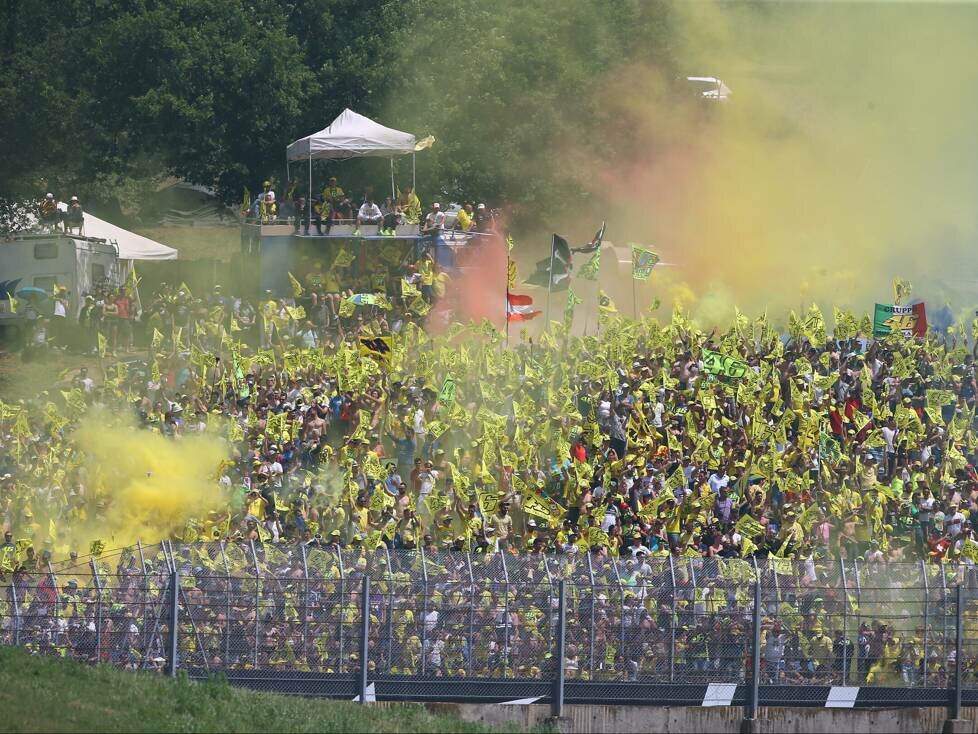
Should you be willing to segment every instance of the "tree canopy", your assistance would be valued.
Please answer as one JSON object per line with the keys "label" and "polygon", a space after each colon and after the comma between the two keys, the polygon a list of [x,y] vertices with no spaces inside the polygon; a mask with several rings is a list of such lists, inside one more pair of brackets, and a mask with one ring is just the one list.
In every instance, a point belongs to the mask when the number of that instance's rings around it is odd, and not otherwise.
{"label": "tree canopy", "polygon": [[[0,31],[5,74],[0,75],[0,123],[5,131],[5,145],[0,146],[0,196],[8,199],[36,197],[43,188],[136,209],[158,178],[168,174],[215,188],[226,202],[238,201],[245,185],[254,191],[264,176],[284,177],[284,147],[292,140],[321,128],[348,106],[385,124],[437,138],[437,145],[418,159],[418,178],[429,196],[523,201],[530,207],[572,202],[582,194],[573,174],[545,142],[578,135],[612,147],[615,141],[602,138],[602,111],[591,92],[617,64],[638,59],[663,61],[668,55],[668,8],[638,0],[544,2],[527,0],[487,4],[471,0],[311,0],[297,3],[284,0],[167,0],[9,0]],[[345,164],[344,176],[353,186],[377,182],[377,161]]]}

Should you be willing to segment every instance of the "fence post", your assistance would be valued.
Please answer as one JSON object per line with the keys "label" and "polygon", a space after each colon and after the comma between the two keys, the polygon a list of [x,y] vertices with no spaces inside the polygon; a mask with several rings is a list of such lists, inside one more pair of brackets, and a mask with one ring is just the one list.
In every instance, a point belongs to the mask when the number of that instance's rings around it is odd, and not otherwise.
{"label": "fence post", "polygon": [[427,671],[427,659],[428,655],[427,648],[427,628],[428,606],[428,578],[426,564],[426,558],[424,548],[424,544],[420,543],[416,552],[420,554],[423,585],[422,597],[421,642],[421,675],[424,676]]}
{"label": "fence post", "polygon": [[556,664],[556,671],[554,687],[551,702],[551,716],[556,719],[562,716],[564,696],[565,668],[564,664],[566,635],[566,580],[560,579],[558,590],[558,610],[556,646],[555,656]]}
{"label": "fence post", "polygon": [[920,560],[920,567],[924,593],[923,604],[923,655],[922,668],[923,686],[927,687],[928,671],[928,655],[929,651],[928,646],[929,616],[929,584],[927,576],[925,560]]}
{"label": "fence post", "polygon": [[849,603],[848,584],[844,560],[840,558],[839,563],[841,578],[843,586],[842,625],[843,640],[842,655],[841,685],[845,686],[848,685],[850,662],[848,652],[848,609]]}
{"label": "fence post", "polygon": [[261,575],[254,541],[250,540],[249,545],[252,555],[255,577],[255,640],[253,656],[253,662],[255,670],[259,669],[259,650],[261,639]]}
{"label": "fence post", "polygon": [[942,591],[941,596],[941,616],[942,620],[941,643],[941,652],[940,659],[946,662],[949,651],[948,646],[949,635],[948,622],[949,613],[947,608],[949,603],[950,591],[947,582],[947,576],[945,570],[945,563],[939,564],[941,579],[941,587]]}
{"label": "fence post", "polygon": [[394,655],[393,642],[394,591],[393,570],[389,550],[386,545],[383,545],[387,560],[387,579],[388,597],[386,626],[387,644],[387,672],[390,673]]}
{"label": "fence post", "polygon": [[626,649],[625,614],[626,616],[624,589],[620,575],[617,561],[612,561],[612,566],[615,573],[615,579],[618,587],[619,607],[619,640],[618,653],[621,657],[622,673],[627,681],[628,673],[628,662],[625,647]]}
{"label": "fence post", "polygon": [[367,693],[368,661],[370,622],[370,606],[369,602],[370,586],[370,579],[369,574],[365,574],[362,581],[360,661],[359,678],[359,701],[361,705],[366,704]]}
{"label": "fence post", "polygon": [[752,619],[752,664],[750,689],[745,708],[745,722],[756,722],[759,702],[761,626],[761,582],[759,576],[755,578],[754,591],[754,603]]}
{"label": "fence post", "polygon": [[149,579],[146,571],[145,558],[142,546],[141,541],[137,540],[137,549],[140,562],[140,569],[142,585],[140,591],[142,595],[142,625],[144,645],[144,650],[148,654],[151,641],[149,634],[149,617],[148,617],[150,605],[149,601],[150,591]]}
{"label": "fence post", "polygon": [[339,580],[339,610],[338,648],[339,654],[338,659],[337,672],[344,672],[346,665],[345,654],[345,637],[344,633],[345,623],[346,601],[347,588],[346,587],[346,574],[341,552],[338,547],[335,551],[339,568],[340,577]]}
{"label": "fence post", "polygon": [[856,631],[855,660],[857,667],[857,675],[856,680],[857,684],[862,683],[863,670],[863,656],[862,647],[859,643],[859,636],[862,625],[862,582],[859,567],[858,558],[853,559],[853,573],[855,581],[856,597]]}
{"label": "fence post", "polygon": [[953,673],[954,677],[954,687],[948,714],[949,719],[954,720],[960,719],[962,695],[962,624],[963,616],[962,612],[963,602],[962,584],[959,582],[956,587],[955,632],[955,664]]}
{"label": "fence post", "polygon": [[471,551],[467,551],[465,555],[469,579],[469,604],[468,627],[468,644],[467,667],[467,675],[471,677],[473,668],[474,656],[474,613],[476,602],[474,576],[471,563]]}
{"label": "fence post", "polygon": [[225,614],[224,637],[224,655],[225,665],[231,667],[230,642],[230,631],[232,616],[232,602],[231,598],[232,588],[232,583],[229,564],[227,559],[225,542],[223,539],[220,544],[222,559],[225,571],[225,580],[226,584],[225,595]]}
{"label": "fence post", "polygon": [[20,616],[20,607],[17,594],[17,572],[11,574],[9,589],[12,604],[13,620],[13,630],[12,643],[15,647],[20,645],[20,631],[22,623]]}
{"label": "fence post", "polygon": [[671,582],[671,604],[670,627],[669,669],[669,681],[674,683],[675,677],[676,629],[677,600],[676,596],[677,592],[675,568],[672,554],[670,553],[668,557]]}
{"label": "fence post", "polygon": [[169,619],[170,635],[170,643],[168,667],[167,673],[171,677],[175,677],[178,668],[179,626],[179,570],[174,566],[170,574],[170,615]]}
{"label": "fence post", "polygon": [[590,605],[589,646],[589,680],[594,680],[595,644],[596,639],[595,630],[595,611],[597,591],[595,584],[591,554],[587,553],[585,557],[587,561],[590,587]]}
{"label": "fence post", "polygon": [[[55,574],[50,560],[46,562],[48,573],[48,578],[51,585],[54,596],[54,601],[53,608],[55,619],[55,633],[53,636],[53,643],[56,648],[61,648],[62,637],[61,626],[61,608],[59,588]],[[67,644],[64,648],[67,649]]]}
{"label": "fence post", "polygon": [[503,664],[502,671],[502,677],[505,678],[509,677],[510,661],[510,620],[509,616],[510,612],[509,601],[509,578],[508,571],[505,560],[506,555],[503,550],[497,551],[502,566],[504,579],[504,628]]}
{"label": "fence post", "polygon": [[95,622],[96,628],[95,651],[95,662],[101,661],[102,633],[102,585],[99,577],[96,563],[94,557],[90,561],[90,566],[93,576],[93,580],[96,586],[97,593]]}
{"label": "fence post", "polygon": [[309,585],[309,576],[306,549],[305,544],[300,544],[301,557],[303,568],[302,623],[303,645],[302,644],[303,656],[303,664],[308,665],[311,658],[309,646],[309,596],[310,592]]}

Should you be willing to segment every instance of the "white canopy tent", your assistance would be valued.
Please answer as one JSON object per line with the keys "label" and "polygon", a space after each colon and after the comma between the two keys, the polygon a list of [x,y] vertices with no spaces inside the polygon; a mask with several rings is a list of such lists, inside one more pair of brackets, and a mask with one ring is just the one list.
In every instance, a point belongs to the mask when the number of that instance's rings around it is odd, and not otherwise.
{"label": "white canopy tent", "polygon": [[392,197],[395,195],[393,157],[412,154],[412,186],[415,182],[414,153],[429,147],[435,140],[430,136],[419,141],[415,135],[386,127],[349,109],[345,109],[327,128],[295,141],[287,147],[287,163],[296,160],[308,160],[309,170],[309,207],[312,200],[312,159],[343,160],[358,157],[389,157],[391,164]]}
{"label": "white canopy tent", "polygon": [[86,213],[84,224],[84,232],[86,236],[102,238],[113,241],[117,244],[120,259],[129,260],[144,260],[153,261],[178,259],[178,251],[148,238],[129,231]]}

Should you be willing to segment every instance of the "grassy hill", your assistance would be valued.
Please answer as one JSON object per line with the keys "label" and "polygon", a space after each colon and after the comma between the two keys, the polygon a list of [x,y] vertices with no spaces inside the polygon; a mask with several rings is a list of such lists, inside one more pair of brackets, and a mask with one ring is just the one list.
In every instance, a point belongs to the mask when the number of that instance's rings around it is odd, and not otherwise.
{"label": "grassy hill", "polygon": [[373,707],[344,702],[264,694],[230,687],[223,682],[194,683],[181,678],[170,679],[147,673],[132,674],[105,667],[91,668],[74,661],[31,656],[16,648],[0,647],[0,732],[85,732],[202,732],[207,731],[362,732],[487,732],[488,728],[450,717],[429,714],[420,706]]}

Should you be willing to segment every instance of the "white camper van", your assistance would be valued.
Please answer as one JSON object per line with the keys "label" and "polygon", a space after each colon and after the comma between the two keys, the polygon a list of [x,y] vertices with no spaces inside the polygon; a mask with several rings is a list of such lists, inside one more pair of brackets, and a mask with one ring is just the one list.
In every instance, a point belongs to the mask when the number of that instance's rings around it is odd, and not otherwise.
{"label": "white camper van", "polygon": [[83,295],[102,283],[117,287],[125,281],[117,244],[106,239],[67,234],[55,231],[48,233],[26,233],[13,235],[10,239],[0,241],[0,333],[3,338],[14,338],[24,325],[24,310],[19,308],[13,313],[8,293],[20,301],[19,292],[30,298],[41,295],[42,290],[50,298],[56,285],[67,289],[69,293],[68,318],[76,318],[83,304]]}

